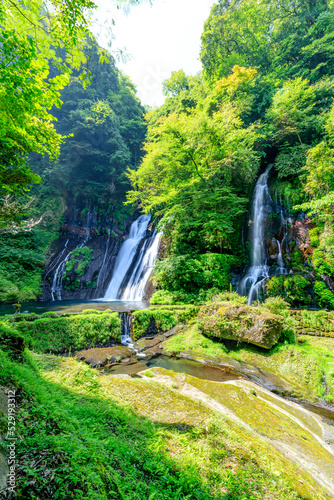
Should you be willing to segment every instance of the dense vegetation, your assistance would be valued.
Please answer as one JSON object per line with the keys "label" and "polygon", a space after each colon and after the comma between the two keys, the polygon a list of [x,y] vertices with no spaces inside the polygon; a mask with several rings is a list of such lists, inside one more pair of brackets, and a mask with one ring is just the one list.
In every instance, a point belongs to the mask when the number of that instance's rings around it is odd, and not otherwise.
{"label": "dense vegetation", "polygon": [[[132,312],[131,334],[138,358],[153,356],[163,348],[167,354],[199,361],[222,376],[231,369],[232,377],[218,383],[156,367],[131,377],[113,377],[86,365],[79,349],[106,347],[108,366],[134,363],[129,346],[118,346],[125,328],[117,312],[88,310],[80,314],[18,314],[5,316],[0,323],[0,465],[5,464],[8,424],[5,390],[16,390],[16,495],[18,499],[137,500],[329,500],[334,464],[329,452],[332,440],[330,427],[277,393],[314,403],[334,403],[334,312],[306,310],[311,305],[334,310],[334,142],[333,76],[334,6],[331,0],[218,0],[203,28],[201,58],[204,71],[194,77],[177,70],[164,82],[165,104],[145,114],[130,80],[117,69],[111,55],[100,49],[88,29],[94,4],[89,0],[2,0],[0,12],[0,302],[37,299],[41,292],[41,279],[49,246],[59,236],[66,210],[72,207],[80,234],[85,236],[92,211],[109,242],[110,228],[100,222],[111,216],[120,232],[124,229],[124,215],[139,209],[151,214],[164,232],[163,250],[153,276],[157,287],[149,308]],[[272,277],[266,284],[267,300],[251,304],[232,290],[249,259],[249,242],[245,241],[251,196],[258,176],[269,164],[273,164],[269,186],[272,197],[278,199],[290,221],[311,219],[303,238],[310,243],[303,254],[295,241],[284,258],[289,273]],[[62,278],[66,290],[78,291],[81,279],[96,254],[82,238],[82,244],[69,253]],[[273,393],[250,381],[265,378]],[[94,288],[97,284],[94,277],[85,285]]]}
{"label": "dense vegetation", "polygon": [[[59,316],[54,313],[46,313],[40,317],[36,315],[13,315],[0,324],[0,340],[1,386],[16,388],[17,476],[17,494],[20,499],[29,495],[59,499],[150,498],[178,500],[182,498],[229,500],[271,498],[279,500],[317,499],[324,500],[330,497],[303,469],[273,447],[271,442],[288,441],[291,446],[303,446],[306,454],[313,454],[313,460],[329,460],[309,431],[306,418],[304,426],[297,425],[304,414],[293,408],[293,419],[286,415],[289,404],[257,386],[240,386],[232,384],[219,384],[161,369],[151,369],[132,379],[106,376],[71,357],[53,356],[46,353],[105,342],[110,338],[119,339],[120,323],[116,313],[88,310],[81,314]],[[180,320],[187,323],[179,333],[165,342],[164,346],[169,352],[217,362],[223,361],[256,363],[260,368],[280,376],[282,383],[288,383],[293,396],[314,400],[319,396],[333,401],[333,358],[331,352],[333,340],[300,336],[298,344],[281,343],[266,353],[256,346],[237,346],[232,349],[200,333],[196,320],[197,306],[170,306],[135,312],[133,333],[141,335],[153,316],[159,329],[166,330]],[[333,322],[332,313],[302,313],[299,326]],[[291,314],[282,300],[271,299],[262,307],[272,312],[283,314],[286,320]],[[245,299],[234,294],[226,294],[216,298],[242,304]],[[213,407],[207,403],[214,400],[230,409],[229,415],[219,414],[219,406]],[[4,429],[6,423],[0,406],[0,429]],[[322,384],[325,373],[329,385]],[[198,394],[203,394],[203,401],[198,401]],[[294,321],[295,334],[298,322]]]}
{"label": "dense vegetation", "polygon": [[[297,249],[292,253],[289,265],[302,276],[279,286],[279,279],[268,287],[268,295],[282,295],[296,305],[307,305],[315,300],[321,306],[332,307],[333,295],[322,280],[333,278],[333,161],[333,59],[331,47],[333,36],[333,2],[249,0],[228,2],[221,0],[212,9],[204,28],[201,55],[203,73],[190,78],[182,71],[174,72],[164,85],[166,100],[163,106],[147,113],[148,133],[145,147],[146,155],[139,169],[128,173],[134,188],[128,195],[130,201],[140,200],[145,210],[151,212],[159,219],[167,240],[167,259],[157,266],[156,275],[162,296],[175,291],[184,298],[195,289],[197,295],[205,296],[206,285],[197,284],[205,274],[205,264],[199,264],[208,252],[225,255],[240,265],[248,261],[248,247],[242,247],[242,226],[257,175],[270,163],[275,163],[271,183],[271,192],[279,197],[284,207],[292,214],[302,209],[312,216],[314,225],[310,235],[313,248],[312,264],[315,270],[313,296],[298,297],[306,289],[303,262]],[[217,288],[226,289],[224,280],[229,281],[227,268]],[[170,270],[175,267],[181,270],[178,281]],[[191,276],[191,287],[184,283],[186,276]],[[165,278],[167,271],[172,276],[171,282]],[[218,284],[212,278],[209,288]],[[290,292],[295,286],[296,294]]]}
{"label": "dense vegetation", "polygon": [[[37,300],[41,293],[41,278],[45,265],[45,254],[52,241],[58,236],[64,212],[69,204],[81,212],[81,224],[86,224],[86,211],[94,207],[99,216],[107,214],[113,205],[116,218],[123,224],[122,213],[131,211],[122,205],[129,183],[124,172],[128,166],[137,167],[141,157],[141,147],[146,128],[143,119],[143,108],[135,94],[135,89],[131,81],[116,68],[113,57],[99,47],[82,19],[82,30],[72,32],[70,41],[63,32],[55,47],[48,46],[55,36],[52,22],[58,22],[51,16],[50,34],[43,26],[43,21],[38,18],[39,1],[29,10],[30,20],[22,19],[13,2],[7,2],[0,8],[6,31],[1,33],[5,41],[0,43],[1,78],[0,83],[1,117],[0,140],[9,141],[7,156],[4,160],[6,145],[0,144],[2,190],[0,194],[0,301]],[[8,28],[12,17],[23,23],[40,23],[36,38],[15,35],[15,27]],[[22,49],[26,59],[14,61],[12,55]],[[94,5],[84,1],[77,5],[78,9]],[[70,29],[61,10],[63,29]],[[35,51],[43,39],[43,51]],[[10,122],[15,129],[8,128]]]}

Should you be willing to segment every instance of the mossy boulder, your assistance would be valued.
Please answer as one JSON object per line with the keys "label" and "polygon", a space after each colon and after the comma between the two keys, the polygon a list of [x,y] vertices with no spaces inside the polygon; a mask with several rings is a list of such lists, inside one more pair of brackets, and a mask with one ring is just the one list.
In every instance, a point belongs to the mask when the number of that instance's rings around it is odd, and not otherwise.
{"label": "mossy boulder", "polygon": [[147,309],[143,310],[134,311],[132,315],[132,335],[133,340],[137,340],[143,336],[154,335],[162,332],[166,332],[174,327],[179,323],[184,323],[196,317],[199,310],[199,306],[189,305],[177,305],[173,306],[161,306],[159,307],[153,306]]}
{"label": "mossy boulder", "polygon": [[200,309],[198,323],[199,329],[205,336],[221,339],[227,339],[245,342],[269,349],[278,342],[281,335],[284,318],[282,316],[270,313],[254,307],[243,305],[232,305],[229,303],[218,303],[204,306]]}
{"label": "mossy boulder", "polygon": [[0,349],[4,350],[9,354],[11,358],[17,360],[21,359],[24,350],[26,346],[26,340],[23,335],[22,335],[15,330],[10,328],[6,325],[0,321]]}

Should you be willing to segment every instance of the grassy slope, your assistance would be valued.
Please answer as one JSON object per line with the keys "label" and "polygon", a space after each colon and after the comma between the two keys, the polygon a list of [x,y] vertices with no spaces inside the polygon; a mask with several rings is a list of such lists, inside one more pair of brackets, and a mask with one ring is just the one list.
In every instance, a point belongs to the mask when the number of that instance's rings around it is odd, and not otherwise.
{"label": "grassy slope", "polygon": [[[245,361],[267,370],[287,380],[293,386],[296,396],[309,398],[324,397],[334,403],[334,338],[321,338],[306,336],[301,336],[296,344],[281,344],[268,351],[254,346],[244,344],[232,350],[228,350],[223,343],[205,337],[198,331],[197,326],[193,326],[166,341],[163,346],[168,352],[176,354],[187,353],[196,358],[207,358],[217,360],[224,358],[231,358],[241,361]],[[325,374],[327,389],[322,381]]]}
{"label": "grassy slope", "polygon": [[20,463],[19,492],[17,498],[79,499],[100,500],[112,498],[134,500],[226,499],[230,500],[273,499],[289,500],[305,498],[322,500],[328,498],[310,478],[270,446],[246,430],[199,402],[179,393],[176,388],[161,385],[152,378],[142,379],[125,379],[103,376],[74,359],[27,353],[23,361],[15,363],[2,354],[0,360],[1,368],[0,385],[17,386],[20,405],[17,420],[17,433],[19,437],[18,456]]}

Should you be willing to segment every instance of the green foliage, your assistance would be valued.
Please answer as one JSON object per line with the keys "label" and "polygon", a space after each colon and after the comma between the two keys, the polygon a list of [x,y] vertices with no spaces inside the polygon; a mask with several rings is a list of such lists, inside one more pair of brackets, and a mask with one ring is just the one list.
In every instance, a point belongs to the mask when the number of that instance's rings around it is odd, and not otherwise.
{"label": "green foliage", "polygon": [[31,348],[37,352],[50,352],[55,353],[66,352],[70,349],[79,350],[88,346],[93,347],[98,344],[103,344],[112,339],[120,342],[121,329],[120,320],[117,313],[104,313],[98,314],[89,312],[84,314],[74,314],[69,316],[36,318],[32,321],[27,320],[26,315],[21,315],[21,321],[14,325],[18,332],[26,338]]}
{"label": "green foliage", "polygon": [[301,135],[309,132],[310,128],[314,127],[314,117],[311,112],[315,105],[316,97],[314,88],[310,86],[308,81],[301,78],[295,78],[297,79],[285,81],[282,87],[274,94],[271,106],[267,112],[267,119],[273,126],[273,140],[278,143],[288,140],[295,134],[300,144],[302,145]]}
{"label": "green foliage", "polygon": [[327,288],[324,282],[320,281],[316,281],[314,284],[314,292],[316,299],[317,303],[322,307],[325,307],[330,309],[334,309],[334,296],[332,292]]}
{"label": "green foliage", "polygon": [[23,336],[13,328],[9,328],[4,322],[0,322],[0,348],[9,354],[12,359],[20,360],[22,358],[23,352],[26,346],[26,340],[24,336]]}
{"label": "green foliage", "polygon": [[93,251],[94,250],[86,246],[83,247],[74,249],[70,254],[70,258],[66,263],[66,274],[73,270],[78,277],[82,277],[89,262],[95,258],[90,256]]}
{"label": "green foliage", "polygon": [[[27,191],[32,183],[39,182],[40,178],[31,172],[27,162],[27,156],[34,151],[53,159],[58,156],[62,136],[56,132],[52,122],[54,118],[49,112],[52,107],[61,107],[60,91],[68,82],[73,67],[78,68],[85,59],[82,49],[90,35],[88,28],[90,21],[90,14],[95,4],[89,0],[79,0],[76,4],[38,0],[25,3],[24,8],[16,1],[4,0],[0,12],[1,27],[0,34],[0,59],[1,63],[0,94],[0,178],[1,182],[0,199],[1,228],[10,225],[10,220],[20,221],[21,214],[20,203],[9,206],[8,201],[4,196],[9,195],[17,196]],[[58,75],[50,75],[51,65],[57,66]],[[57,53],[57,49],[62,49],[63,61]]]}
{"label": "green foliage", "polygon": [[174,96],[178,95],[182,91],[189,89],[189,80],[187,76],[182,69],[176,72],[172,72],[170,79],[163,81],[163,94],[167,96],[168,95]]}
{"label": "green foliage", "polygon": [[181,245],[195,248],[198,254],[210,250],[231,250],[237,239],[242,217],[245,212],[249,194],[257,173],[261,156],[254,146],[261,137],[256,124],[244,127],[240,115],[241,110],[232,104],[235,88],[245,80],[245,75],[236,68],[234,78],[224,86],[198,98],[197,105],[185,111],[171,112],[164,116],[155,119],[150,113],[150,127],[145,148],[146,154],[139,169],[129,171],[129,177],[134,189],[128,193],[129,202],[141,201],[144,211],[163,218],[160,223],[166,235],[170,236],[172,245],[177,253],[188,253],[180,250]]}
{"label": "green foliage", "polygon": [[274,314],[278,314],[279,315],[287,311],[287,310],[290,305],[289,303],[285,301],[282,297],[278,296],[274,297],[271,297],[267,298],[262,306],[262,308]]}
{"label": "green foliage", "polygon": [[179,323],[184,323],[195,317],[198,312],[199,308],[192,305],[185,305],[177,307],[151,307],[145,310],[134,311],[132,315],[132,338],[135,340],[145,335],[145,333],[149,326],[152,320],[154,320],[154,325],[158,331],[166,332],[175,326]]}
{"label": "green foliage", "polygon": [[311,286],[311,281],[302,276],[295,274],[297,275],[289,276],[281,275],[272,277],[266,284],[266,291],[269,297],[284,297],[291,305],[298,306],[309,305],[312,299],[309,293]]}
{"label": "green foliage", "polygon": [[321,231],[319,227],[315,227],[309,231],[310,243],[313,247],[318,247],[320,242],[319,236],[320,232]]}
{"label": "green foliage", "polygon": [[213,301],[211,302],[233,302],[233,304],[240,305],[247,304],[247,297],[240,296],[238,293],[234,292],[224,292],[213,296],[211,300]]}
{"label": "green foliage", "polygon": [[[323,310],[317,311],[302,310],[297,313],[296,312],[295,317],[298,323],[298,327],[299,333],[314,334],[318,336],[334,336],[333,332],[334,328],[334,321],[333,312],[327,312]],[[321,285],[320,290],[324,289]]]}
{"label": "green foliage", "polygon": [[178,292],[183,291],[189,293],[199,293],[199,290],[206,290],[212,288],[216,288],[219,290],[227,290],[229,287],[231,266],[235,265],[238,261],[233,255],[215,254],[206,254],[198,255],[192,258],[190,255],[173,255],[157,263],[155,267],[155,273],[154,278],[162,289],[171,292]]}
{"label": "green foliage", "polygon": [[[53,164],[50,173],[50,163],[40,162],[38,171],[48,176],[49,183],[60,185],[71,193],[72,197],[80,202],[80,207],[97,206],[103,211],[109,210],[111,197],[115,200],[124,199],[124,194],[130,185],[124,171],[129,167],[136,168],[142,156],[141,148],[146,129],[143,118],[143,108],[135,94],[135,89],[131,81],[116,68],[112,57],[101,67],[99,60],[99,48],[96,43],[90,42],[85,49],[85,54],[89,59],[92,83],[84,90],[78,73],[74,73],[69,84],[62,93],[63,107],[55,112],[58,133],[68,136],[61,148],[59,161]],[[85,207],[80,214],[85,216]]]}
{"label": "green foliage", "polygon": [[172,292],[169,292],[165,290],[156,290],[153,294],[149,302],[153,305],[161,304],[162,305],[171,305],[175,303],[175,298]]}
{"label": "green foliage", "polygon": [[324,0],[313,2],[298,0],[292,4],[284,0],[278,3],[273,0],[245,0],[241,2],[234,0],[227,3],[223,0],[219,0],[212,8],[210,15],[205,24],[202,36],[202,46],[201,57],[206,78],[211,81],[215,81],[227,75],[231,67],[236,64],[257,68],[264,74],[269,74],[273,79],[277,77],[287,79],[295,76],[308,77],[319,79],[324,75],[333,73],[333,55],[330,48],[333,38],[333,17],[332,6]]}
{"label": "green foliage", "polygon": [[290,343],[288,344],[293,344],[296,342],[297,338],[297,331],[298,323],[295,318],[286,313],[283,313],[284,318],[282,330],[281,341],[284,341]]}

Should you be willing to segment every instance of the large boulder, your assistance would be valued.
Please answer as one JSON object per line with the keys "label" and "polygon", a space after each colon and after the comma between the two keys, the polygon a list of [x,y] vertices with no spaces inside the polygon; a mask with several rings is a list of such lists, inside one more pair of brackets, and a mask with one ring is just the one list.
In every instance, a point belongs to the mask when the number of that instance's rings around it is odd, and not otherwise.
{"label": "large boulder", "polygon": [[277,343],[281,335],[284,317],[263,311],[254,307],[243,305],[232,305],[229,303],[218,303],[204,306],[200,309],[198,323],[199,328],[202,333],[207,336],[220,339],[227,339],[250,343],[268,349]]}

